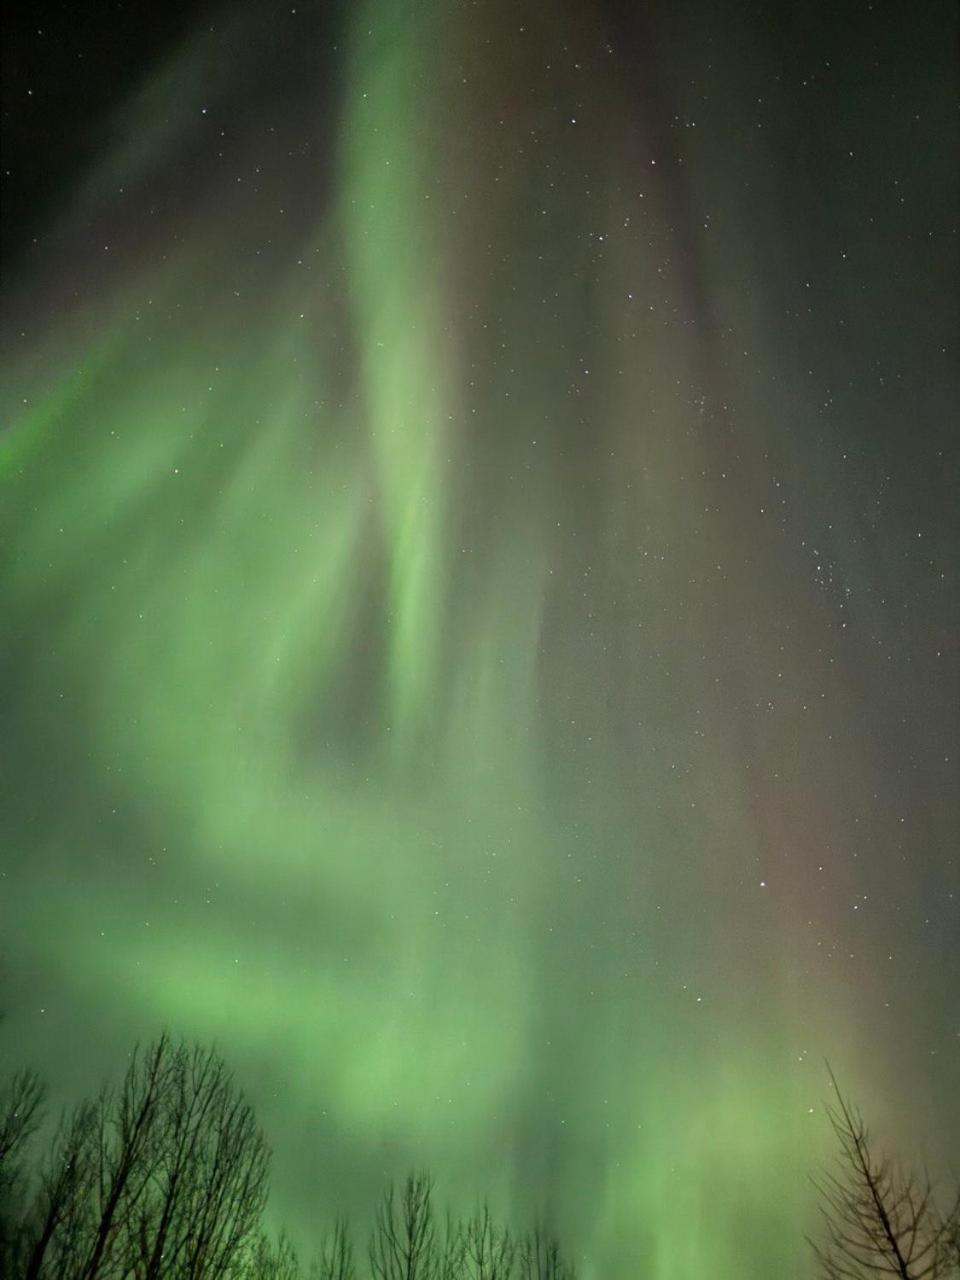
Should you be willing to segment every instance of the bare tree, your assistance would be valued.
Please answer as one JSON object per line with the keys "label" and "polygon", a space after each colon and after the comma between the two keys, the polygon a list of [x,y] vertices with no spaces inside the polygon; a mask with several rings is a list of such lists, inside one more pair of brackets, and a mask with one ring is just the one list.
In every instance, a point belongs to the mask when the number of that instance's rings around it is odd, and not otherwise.
{"label": "bare tree", "polygon": [[399,1195],[393,1183],[388,1187],[376,1211],[374,1227],[369,1246],[370,1269],[375,1280],[451,1280],[456,1275],[463,1248],[462,1233],[448,1216],[443,1236],[438,1233],[432,1201],[433,1183],[427,1175],[410,1173]]}
{"label": "bare tree", "polygon": [[36,1072],[26,1069],[16,1073],[0,1098],[0,1274],[12,1274],[22,1241],[23,1200],[26,1189],[25,1151],[42,1119],[46,1089]]}
{"label": "bare tree", "polygon": [[831,1071],[830,1078],[838,1103],[827,1112],[840,1147],[837,1173],[825,1173],[815,1184],[820,1193],[826,1240],[822,1246],[811,1241],[823,1280],[866,1280],[889,1275],[904,1280],[942,1280],[958,1274],[948,1255],[951,1218],[940,1214],[929,1178],[899,1169],[886,1155],[874,1156],[862,1114],[844,1098]]}
{"label": "bare tree", "polygon": [[310,1272],[310,1280],[356,1280],[356,1272],[352,1242],[345,1219],[341,1218],[335,1222],[332,1232],[322,1243],[319,1255],[313,1261]]}
{"label": "bare tree", "polygon": [[275,1244],[265,1233],[260,1233],[249,1251],[250,1256],[241,1270],[242,1280],[299,1280],[302,1274],[296,1253],[288,1237],[282,1232]]}
{"label": "bare tree", "polygon": [[184,1234],[182,1265],[178,1274],[193,1280],[209,1280],[223,1274],[258,1224],[266,1199],[269,1153],[249,1103],[226,1087],[219,1094],[194,1172],[188,1228]]}
{"label": "bare tree", "polygon": [[91,1231],[90,1204],[95,1190],[96,1176],[95,1160],[98,1119],[96,1104],[86,1102],[77,1107],[69,1118],[64,1117],[39,1176],[39,1185],[24,1227],[22,1241],[22,1273],[26,1280],[42,1280],[47,1277],[63,1280],[81,1275],[88,1254]]}
{"label": "bare tree", "polygon": [[80,1274],[83,1280],[91,1280],[120,1266],[120,1255],[129,1250],[125,1229],[134,1217],[157,1169],[163,1127],[168,1118],[169,1096],[172,1081],[173,1053],[169,1038],[165,1033],[143,1053],[136,1047],[119,1093],[102,1092],[97,1107],[95,1222],[89,1252]]}
{"label": "bare tree", "polygon": [[516,1244],[508,1229],[499,1227],[492,1218],[488,1205],[485,1201],[482,1206],[466,1224],[464,1231],[464,1242],[465,1280],[509,1280],[513,1273],[516,1254]]}
{"label": "bare tree", "polygon": [[538,1222],[531,1231],[522,1239],[519,1250],[519,1280],[575,1280],[574,1268],[563,1258],[557,1239]]}
{"label": "bare tree", "polygon": [[36,1130],[42,1119],[47,1089],[37,1073],[30,1069],[24,1069],[16,1073],[0,1098],[0,1188],[14,1178],[14,1169],[19,1165],[25,1146]]}
{"label": "bare tree", "polygon": [[950,1211],[946,1217],[944,1225],[942,1248],[942,1256],[943,1274],[952,1278],[960,1278],[960,1191],[958,1191]]}
{"label": "bare tree", "polygon": [[[265,1201],[268,1153],[250,1107],[238,1093],[220,1057],[211,1050],[181,1046],[169,1052],[167,1089],[149,1188],[134,1207],[128,1238],[132,1271],[137,1280],[164,1280],[183,1275],[195,1280],[223,1274],[253,1234]],[[284,1237],[277,1246],[276,1265],[287,1267],[292,1250]]]}
{"label": "bare tree", "polygon": [[439,1280],[460,1280],[463,1275],[465,1260],[465,1236],[461,1226],[447,1210],[445,1214],[443,1235],[437,1239],[435,1277]]}
{"label": "bare tree", "polygon": [[175,1045],[164,1035],[144,1052],[135,1052],[119,1091],[104,1090],[96,1100],[79,1108],[62,1130],[42,1174],[29,1223],[25,1280],[214,1280],[237,1268],[256,1229],[265,1200],[268,1153],[250,1107],[236,1089],[220,1058],[210,1050]]}

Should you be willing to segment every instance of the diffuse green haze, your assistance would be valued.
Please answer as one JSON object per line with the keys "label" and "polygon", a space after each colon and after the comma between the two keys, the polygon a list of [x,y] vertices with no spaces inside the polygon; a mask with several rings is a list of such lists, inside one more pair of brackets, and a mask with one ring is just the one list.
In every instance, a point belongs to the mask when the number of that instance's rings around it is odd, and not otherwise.
{"label": "diffuse green haze", "polygon": [[[790,396],[780,390],[746,236],[718,245],[694,226],[692,193],[584,13],[392,5],[382,0],[355,13],[345,47],[336,135],[321,196],[273,154],[258,179],[260,135],[220,144],[221,162],[163,252],[131,230],[125,266],[75,318],[51,319],[46,361],[10,360],[9,402],[19,404],[1,456],[13,541],[2,579],[10,645],[15,913],[7,938],[12,967],[39,972],[47,1021],[30,1031],[41,1057],[82,1019],[115,1044],[163,1024],[208,1039],[244,1064],[276,1149],[276,1215],[305,1233],[319,1201],[362,1211],[386,1175],[425,1164],[457,1198],[485,1192],[519,1217],[546,1203],[587,1277],[643,1273],[654,1280],[805,1275],[806,1173],[823,1150],[821,1055],[860,1057],[847,1010],[871,990],[856,962],[837,975],[832,910],[813,886],[825,844],[843,848],[851,813],[876,784],[876,765],[850,754],[842,727],[857,698],[834,654],[839,616],[771,497],[781,479],[811,503],[820,463],[798,458]],[[718,163],[698,155],[708,189]]]}

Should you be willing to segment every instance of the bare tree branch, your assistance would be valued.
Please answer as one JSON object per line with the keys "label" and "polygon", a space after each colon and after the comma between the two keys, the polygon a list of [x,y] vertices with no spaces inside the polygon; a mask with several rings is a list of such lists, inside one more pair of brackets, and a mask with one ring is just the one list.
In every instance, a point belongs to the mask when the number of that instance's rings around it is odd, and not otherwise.
{"label": "bare tree branch", "polygon": [[563,1258],[558,1241],[539,1221],[522,1240],[519,1252],[519,1280],[574,1280],[575,1274],[573,1267]]}
{"label": "bare tree branch", "polygon": [[349,1234],[347,1220],[340,1217],[335,1223],[331,1234],[323,1241],[319,1254],[312,1264],[310,1274],[310,1280],[356,1280],[356,1273],[352,1241]]}
{"label": "bare tree branch", "polygon": [[839,1146],[836,1173],[826,1173],[813,1181],[820,1195],[824,1238],[821,1243],[811,1242],[822,1280],[867,1280],[874,1277],[895,1277],[899,1280],[946,1280],[957,1273],[949,1259],[950,1217],[942,1218],[929,1179],[898,1168],[885,1156],[874,1156],[866,1127],[860,1112],[844,1098],[828,1065],[828,1072],[837,1103],[826,1110]]}
{"label": "bare tree branch", "polygon": [[467,1223],[465,1229],[465,1280],[509,1280],[513,1273],[517,1250],[515,1241],[508,1230],[497,1225],[492,1218],[488,1205],[486,1201]]}
{"label": "bare tree branch", "polygon": [[386,1190],[376,1211],[374,1228],[369,1245],[369,1263],[374,1280],[439,1280],[440,1260],[432,1202],[433,1181],[425,1174],[410,1173],[398,1195],[393,1183]]}

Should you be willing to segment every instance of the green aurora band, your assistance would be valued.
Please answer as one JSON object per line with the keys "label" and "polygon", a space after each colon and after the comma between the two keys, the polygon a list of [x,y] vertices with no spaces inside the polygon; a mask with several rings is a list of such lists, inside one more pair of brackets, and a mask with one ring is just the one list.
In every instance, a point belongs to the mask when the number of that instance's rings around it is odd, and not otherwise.
{"label": "green aurora band", "polygon": [[[589,1278],[804,1277],[812,1206],[806,1175],[826,1153],[824,1055],[893,1136],[920,1135],[933,1158],[949,1063],[906,1123],[894,1102],[908,1059],[870,1052],[895,1017],[922,1040],[927,1016],[877,977],[889,940],[868,922],[851,943],[850,903],[873,880],[851,878],[849,852],[889,845],[884,755],[865,739],[858,639],[885,627],[873,585],[887,548],[865,543],[835,480],[837,442],[811,432],[818,396],[782,343],[765,297],[761,248],[785,233],[759,140],[749,183],[725,180],[729,161],[688,129],[668,155],[588,8],[377,4],[355,7],[320,131],[337,137],[311,186],[260,146],[279,115],[219,140],[220,167],[151,220],[143,213],[201,115],[217,118],[215,48],[252,45],[250,15],[198,36],[141,91],[57,230],[43,281],[35,271],[5,340],[3,475],[8,697],[12,918],[6,922],[5,963],[46,996],[25,1040],[60,1088],[91,1087],[132,1041],[163,1025],[220,1044],[252,1094],[276,1149],[273,1210],[305,1242],[320,1206],[361,1216],[385,1177],[425,1164],[457,1204],[483,1194],[517,1220],[545,1207]],[[906,914],[918,907],[907,866],[883,873]],[[142,216],[118,221],[106,251],[99,228],[124,199]],[[943,841],[934,804],[924,837]]]}

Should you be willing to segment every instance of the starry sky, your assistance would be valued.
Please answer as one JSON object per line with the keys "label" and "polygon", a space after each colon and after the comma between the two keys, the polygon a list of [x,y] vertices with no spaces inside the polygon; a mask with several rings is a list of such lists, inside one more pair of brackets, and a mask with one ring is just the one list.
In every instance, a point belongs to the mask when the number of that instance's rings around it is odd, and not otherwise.
{"label": "starry sky", "polygon": [[957,15],[953,4],[602,3],[598,0],[360,0],[344,4],[229,3],[13,5],[3,55],[3,314],[0,401],[0,916],[4,1062],[32,1060],[64,1099],[93,1088],[159,1027],[218,1043],[253,1099],[275,1151],[271,1211],[300,1240],[340,1207],[362,1218],[386,1178],[426,1164],[455,1204],[485,1193],[508,1218],[547,1213],[587,1279],[803,1280],[814,1204],[807,1176],[829,1152],[827,1060],[888,1145],[956,1179],[960,1108],[958,681]]}

